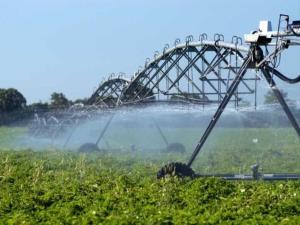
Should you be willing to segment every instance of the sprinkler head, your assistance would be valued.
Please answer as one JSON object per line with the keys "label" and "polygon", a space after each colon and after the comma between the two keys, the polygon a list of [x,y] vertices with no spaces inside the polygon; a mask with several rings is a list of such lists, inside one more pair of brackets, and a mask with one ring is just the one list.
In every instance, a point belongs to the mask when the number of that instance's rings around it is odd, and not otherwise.
{"label": "sprinkler head", "polygon": [[261,175],[259,172],[259,164],[255,164],[251,166],[252,173],[253,179],[257,180],[260,179]]}

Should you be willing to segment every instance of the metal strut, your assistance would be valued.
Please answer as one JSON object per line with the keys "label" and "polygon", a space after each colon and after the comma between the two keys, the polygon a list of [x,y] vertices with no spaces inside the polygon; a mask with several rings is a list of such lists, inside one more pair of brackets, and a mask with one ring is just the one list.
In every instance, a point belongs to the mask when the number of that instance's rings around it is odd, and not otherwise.
{"label": "metal strut", "polygon": [[99,136],[95,144],[98,145],[106,132],[109,126],[112,121],[113,118],[115,114],[112,114],[109,119],[105,125],[105,126]]}
{"label": "metal strut", "polygon": [[187,166],[190,167],[200,151],[202,147],[206,141],[214,127],[219,119],[232,96],[235,92],[239,84],[242,80],[246,72],[249,65],[252,61],[252,56],[251,52],[250,52],[241,67],[229,88],[227,93],[223,99],[216,112],[210,122],[208,126],[197,145],[189,161],[188,162]]}
{"label": "metal strut", "polygon": [[78,127],[78,124],[76,124],[76,125],[72,130],[70,134],[68,136],[63,145],[63,148],[67,148],[66,147],[71,139],[75,132]]}
{"label": "metal strut", "polygon": [[163,140],[167,147],[169,144],[169,143],[166,137],[161,128],[158,124],[154,118],[152,118],[154,124],[157,129]]}
{"label": "metal strut", "polygon": [[[265,78],[279,102],[287,116],[295,130],[300,138],[300,129],[297,121],[291,111],[285,100],[282,95],[280,91],[277,87],[275,82],[270,73],[269,67],[265,68],[261,68],[261,70]],[[277,73],[276,74],[280,73],[277,71],[276,71]]]}

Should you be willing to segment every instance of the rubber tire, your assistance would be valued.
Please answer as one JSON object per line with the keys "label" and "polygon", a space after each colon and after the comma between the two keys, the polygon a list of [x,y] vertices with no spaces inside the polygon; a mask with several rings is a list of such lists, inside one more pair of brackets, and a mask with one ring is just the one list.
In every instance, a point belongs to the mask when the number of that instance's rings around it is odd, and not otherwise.
{"label": "rubber tire", "polygon": [[157,179],[161,179],[166,177],[167,176],[175,177],[174,176],[181,178],[187,177],[194,178],[195,176],[195,172],[189,167],[186,164],[178,162],[173,162],[171,163],[166,165],[159,170],[157,174]]}
{"label": "rubber tire", "polygon": [[182,154],[186,152],[185,146],[183,144],[179,143],[172,143],[168,145],[166,149],[167,152],[181,153]]}
{"label": "rubber tire", "polygon": [[93,143],[86,143],[82,145],[78,148],[78,152],[81,153],[86,153],[99,152],[101,151],[97,145]]}

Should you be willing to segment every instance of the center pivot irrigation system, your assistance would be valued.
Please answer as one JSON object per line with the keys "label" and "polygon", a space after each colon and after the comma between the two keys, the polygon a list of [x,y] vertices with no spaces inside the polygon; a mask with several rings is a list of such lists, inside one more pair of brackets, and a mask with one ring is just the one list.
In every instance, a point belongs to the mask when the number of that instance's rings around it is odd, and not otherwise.
{"label": "center pivot irrigation system", "polygon": [[[100,107],[103,111],[136,105],[164,103],[198,104],[202,105],[217,104],[218,107],[205,131],[198,143],[187,164],[179,163],[171,163],[165,166],[158,172],[157,177],[161,178],[167,175],[176,175],[180,177],[218,176],[227,179],[262,179],[266,180],[291,179],[300,179],[300,174],[260,174],[258,164],[252,167],[253,174],[249,175],[221,174],[205,175],[195,174],[191,167],[193,163],[222,114],[228,104],[233,104],[237,109],[244,95],[253,96],[255,108],[257,104],[257,81],[261,79],[265,80],[273,91],[295,131],[300,138],[300,129],[298,124],[276,84],[274,78],[278,78],[283,81],[292,84],[300,82],[300,76],[293,78],[289,78],[277,70],[283,52],[292,47],[300,45],[300,21],[290,21],[288,15],[280,14],[277,30],[272,30],[271,21],[261,21],[258,30],[245,35],[245,45],[240,37],[234,36],[230,42],[225,42],[223,34],[214,34],[214,40],[208,40],[206,33],[199,35],[199,40],[194,40],[193,36],[188,36],[183,44],[178,38],[172,47],[166,45],[162,53],[156,52],[152,60],[147,58],[144,66],[139,69],[131,79],[126,79],[123,73],[117,76],[112,75],[101,83],[97,89],[87,101],[88,105]],[[98,145],[109,126],[113,118],[114,113],[109,111],[111,115],[94,146]],[[167,145],[168,142],[158,124],[154,122],[156,127]]]}

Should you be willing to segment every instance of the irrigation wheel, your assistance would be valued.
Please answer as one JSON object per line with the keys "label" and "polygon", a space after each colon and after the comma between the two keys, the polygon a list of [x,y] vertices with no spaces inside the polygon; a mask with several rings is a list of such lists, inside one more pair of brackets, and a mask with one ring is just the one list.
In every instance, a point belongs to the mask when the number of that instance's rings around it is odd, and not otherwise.
{"label": "irrigation wheel", "polygon": [[167,152],[181,153],[182,154],[186,152],[185,146],[183,144],[179,143],[172,143],[168,145],[166,149]]}
{"label": "irrigation wheel", "polygon": [[173,162],[166,165],[159,170],[157,174],[157,179],[161,179],[166,177],[169,176],[173,177],[175,176],[180,178],[189,177],[194,178],[195,176],[195,172],[189,167],[186,164],[178,162]]}
{"label": "irrigation wheel", "polygon": [[79,147],[78,152],[81,153],[86,153],[99,152],[101,151],[99,147],[94,143],[87,143],[83,144]]}

